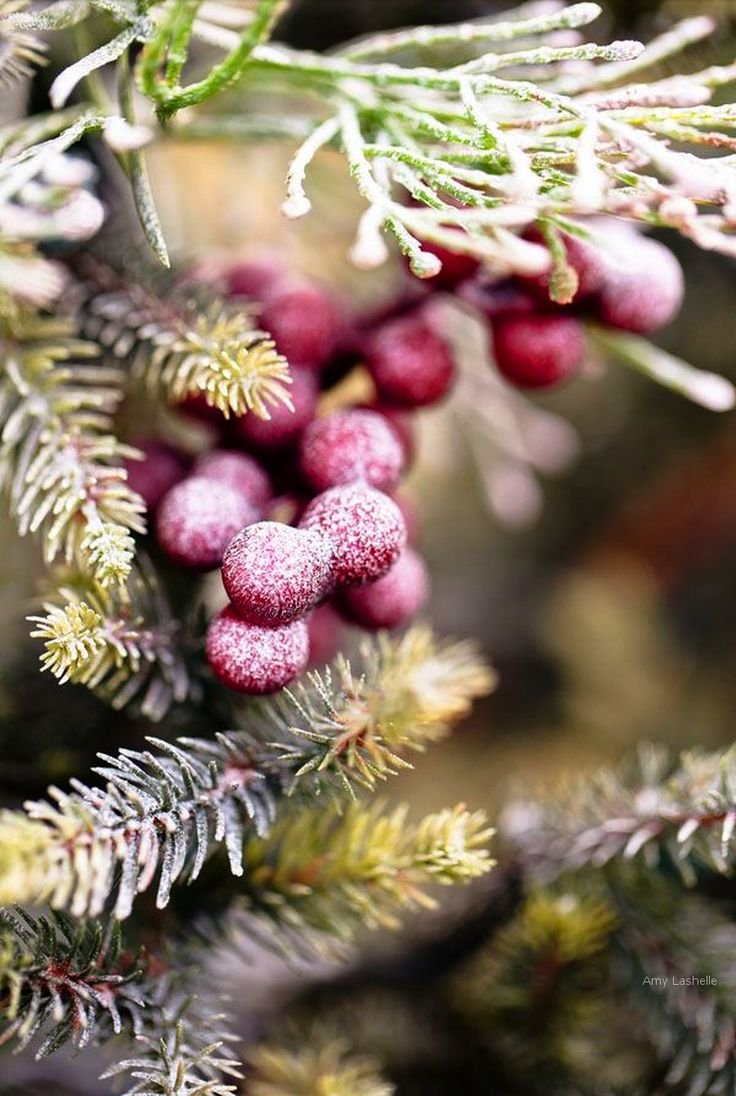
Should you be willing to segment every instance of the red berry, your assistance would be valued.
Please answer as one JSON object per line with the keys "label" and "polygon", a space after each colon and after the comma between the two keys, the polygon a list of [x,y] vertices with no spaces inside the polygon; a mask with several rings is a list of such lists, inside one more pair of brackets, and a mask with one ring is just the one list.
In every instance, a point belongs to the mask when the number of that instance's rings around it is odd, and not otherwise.
{"label": "red berry", "polygon": [[291,362],[316,369],[328,360],[336,349],[342,327],[342,317],[335,303],[323,290],[306,282],[292,281],[279,285],[269,297],[261,316],[261,325],[273,338],[279,351]]}
{"label": "red berry", "polygon": [[301,470],[308,483],[319,492],[334,486],[361,481],[381,490],[389,490],[396,485],[401,475],[404,463],[402,448],[395,430],[383,416],[368,410],[351,409],[336,412],[312,422],[302,437],[300,451]]}
{"label": "red berry", "polygon": [[157,538],[161,547],[171,560],[184,566],[198,570],[208,570],[220,565],[224,551],[236,532],[257,519],[257,512],[249,501],[229,485],[200,477],[191,477],[173,487],[162,500],[157,514]]}
{"label": "red berry", "polygon": [[257,695],[272,693],[283,687],[304,671],[308,663],[309,645],[307,626],[302,619],[277,627],[268,628],[248,623],[239,618],[232,607],[227,607],[211,620],[206,637],[206,651],[209,664],[217,678],[228,687],[239,692]]}
{"label": "red berry", "polygon": [[410,316],[394,320],[380,328],[369,341],[366,354],[367,362],[380,395],[389,402],[404,406],[422,406],[434,403],[445,395],[453,382],[455,371],[453,362],[443,341],[420,319]]}
{"label": "red berry", "polygon": [[331,660],[339,651],[344,630],[344,625],[341,617],[329,603],[324,603],[316,608],[307,619],[309,637],[310,655],[309,664],[314,667],[323,666]]}
{"label": "red berry", "polygon": [[373,411],[386,419],[394,431],[401,446],[403,457],[404,471],[410,466],[414,459],[416,448],[414,421],[409,410],[376,401],[370,405],[365,405],[366,409]]}
{"label": "red berry", "polygon": [[332,545],[324,535],[270,521],[253,524],[239,532],[228,545],[223,556],[222,577],[225,589],[236,611],[245,621],[269,626],[284,623],[301,616],[321,599],[331,585]]}
{"label": "red berry", "polygon": [[406,529],[400,509],[392,499],[364,483],[332,488],[317,496],[306,509],[299,524],[301,528],[320,531],[331,540],[334,548],[333,579],[338,586],[354,585],[374,580],[386,572],[396,560],[406,543]]}
{"label": "red berry", "polygon": [[136,441],[132,443],[145,454],[144,461],[132,460],[124,462],[127,473],[127,482],[130,488],[142,497],[148,510],[152,512],[158,505],[162,497],[186,476],[186,467],[182,456],[172,447],[156,441]]}
{"label": "red berry", "polygon": [[582,325],[572,317],[560,315],[538,315],[511,316],[497,320],[493,326],[493,341],[498,369],[509,382],[521,388],[542,388],[557,384],[576,372],[582,364],[585,352],[585,341]]}
{"label": "red berry", "polygon": [[597,314],[605,325],[628,331],[645,334],[656,331],[671,321],[680,309],[684,293],[684,280],[681,266],[670,250],[658,241],[632,235],[619,247],[606,252],[605,277],[597,301]]}
{"label": "red berry", "polygon": [[518,280],[491,281],[480,276],[467,282],[458,288],[457,296],[492,321],[500,316],[519,313],[528,314],[539,310],[539,299],[522,286]]}
{"label": "red berry", "polygon": [[426,601],[429,590],[428,574],[423,560],[413,549],[407,548],[385,575],[371,583],[346,590],[339,597],[339,607],[344,616],[351,621],[368,630],[391,629],[401,627],[414,617]]}
{"label": "red berry", "polygon": [[234,264],[226,271],[226,286],[228,294],[235,296],[243,296],[263,301],[273,292],[278,284],[284,277],[284,268],[278,261],[268,258],[255,259]]}
{"label": "red berry", "polygon": [[240,493],[257,508],[262,509],[273,496],[272,486],[268,474],[255,459],[245,454],[234,451],[222,450],[214,450],[200,457],[195,464],[195,475],[214,480],[232,487]]}
{"label": "red berry", "polygon": [[266,420],[248,413],[235,420],[235,431],[238,438],[248,446],[260,451],[267,452],[274,451],[285,447],[297,440],[314,417],[319,391],[317,380],[314,374],[304,368],[290,367],[292,382],[289,391],[294,407],[293,411],[281,403],[270,408],[270,418]]}

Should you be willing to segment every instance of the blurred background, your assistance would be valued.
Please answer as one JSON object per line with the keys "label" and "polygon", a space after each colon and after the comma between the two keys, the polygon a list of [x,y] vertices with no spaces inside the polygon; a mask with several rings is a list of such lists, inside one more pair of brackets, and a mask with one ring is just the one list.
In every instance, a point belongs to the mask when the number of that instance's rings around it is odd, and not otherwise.
{"label": "blurred background", "polygon": [[[544,413],[537,423],[554,454],[547,472],[494,481],[505,460],[487,423],[469,420],[460,389],[445,406],[423,412],[416,461],[406,487],[421,522],[421,543],[434,583],[428,614],[440,634],[475,637],[499,673],[499,688],[448,741],[433,748],[414,770],[389,785],[389,796],[409,800],[417,813],[461,800],[494,816],[516,790],[548,789],[589,767],[617,759],[642,739],[713,747],[732,741],[736,685],[736,418],[709,414],[617,365],[609,365],[534,403]],[[337,293],[369,301],[388,295],[399,270],[357,274],[345,261],[359,207],[337,156],[323,155],[312,177],[313,214],[299,223],[286,222],[277,214],[290,147],[198,144],[163,144],[150,156],[153,181],[169,241],[183,258],[237,258],[275,248],[294,267],[331,284]],[[432,957],[407,955],[401,941],[375,951],[337,988],[330,970],[319,972],[318,1002],[332,993],[343,1011],[355,1007],[355,1030],[378,1014],[400,1093],[516,1092],[510,1080],[487,1087],[489,1064],[446,1014],[407,1009],[405,1000],[415,992],[415,961],[430,969],[458,947],[456,922],[477,923],[457,910],[447,932],[431,926]],[[87,742],[79,729],[100,719],[94,703],[82,690],[65,699],[69,726],[59,729],[54,710],[55,684],[37,679],[33,659],[22,656],[26,613],[33,602],[36,555],[3,524],[0,581],[4,658],[0,713],[5,727],[25,727],[4,769],[3,783],[14,800],[36,791],[39,762],[46,778],[60,782],[81,771],[104,741]],[[682,313],[657,341],[694,364],[736,379],[736,268],[672,236],[666,238],[687,272],[687,297]],[[296,45],[322,48],[372,29],[485,15],[509,6],[481,0],[302,0],[294,4],[278,35]],[[736,4],[726,0],[609,0],[595,35],[648,38],[682,15],[711,12],[721,23],[715,38],[688,51],[686,63],[695,69],[736,55]],[[232,980],[248,1025],[289,997],[295,984],[288,972],[264,957]],[[45,1071],[49,1088],[36,1081],[45,1070],[5,1059],[3,1092],[61,1092],[57,1063]],[[88,1059],[70,1082],[71,1091],[102,1094]],[[414,1025],[401,1046],[412,1048],[406,1062],[386,1034],[394,1024]],[[503,503],[503,482],[529,500],[521,513]],[[118,737],[126,733],[121,716],[109,714],[106,724]]]}

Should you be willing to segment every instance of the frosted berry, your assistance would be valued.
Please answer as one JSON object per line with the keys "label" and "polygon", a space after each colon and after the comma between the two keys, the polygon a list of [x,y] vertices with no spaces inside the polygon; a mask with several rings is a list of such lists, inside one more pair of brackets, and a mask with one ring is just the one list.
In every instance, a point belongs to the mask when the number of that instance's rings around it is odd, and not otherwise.
{"label": "frosted berry", "polygon": [[404,406],[424,406],[436,402],[447,393],[454,379],[455,368],[447,348],[442,340],[420,319],[410,316],[393,320],[382,327],[370,338],[366,351],[366,361],[381,397],[388,402]]}
{"label": "frosted berry", "polygon": [[403,470],[404,462],[402,447],[395,430],[383,416],[371,410],[348,409],[314,420],[303,434],[300,447],[300,460],[302,473],[311,487],[318,491],[343,484],[362,481],[381,490],[389,490],[397,484]]}
{"label": "frosted berry", "polygon": [[211,620],[206,637],[206,652],[209,664],[217,678],[226,686],[236,691],[256,695],[272,693],[285,686],[306,669],[309,656],[308,630],[304,620],[297,620],[282,626],[269,628],[247,623],[238,616],[232,607],[228,606]]}
{"label": "frosted berry", "polygon": [[354,484],[330,489],[314,498],[306,509],[300,522],[300,528],[322,532],[331,540],[334,550],[333,579],[337,586],[355,585],[377,579],[388,570],[398,557],[406,544],[406,529],[400,509],[391,498],[364,484]]}
{"label": "frosted berry", "polygon": [[552,386],[564,380],[576,372],[582,364],[585,352],[585,340],[582,325],[574,318],[568,315],[513,315],[497,320],[493,326],[493,339],[496,361],[499,370],[510,383],[522,388],[542,388]]}
{"label": "frosted berry", "polygon": [[330,603],[324,603],[316,608],[307,619],[310,652],[309,665],[315,667],[321,667],[330,661],[340,650],[344,629],[344,621]]}
{"label": "frosted berry", "polygon": [[272,626],[296,619],[321,600],[331,585],[332,544],[323,534],[269,521],[252,525],[239,532],[228,545],[223,556],[222,577],[225,589],[235,609],[243,619],[253,623]]}
{"label": "frosted berry", "polygon": [[376,401],[366,406],[367,409],[373,411],[386,419],[394,431],[401,446],[405,471],[412,464],[416,450],[416,443],[414,421],[410,410],[397,407],[393,405]]}
{"label": "frosted berry", "polygon": [[238,491],[256,507],[262,509],[274,494],[269,476],[255,459],[245,454],[228,450],[214,450],[200,457],[195,464],[194,473],[198,476],[224,483]]}
{"label": "frosted berry", "polygon": [[258,519],[258,513],[250,502],[231,486],[201,477],[191,477],[174,486],[162,500],[158,511],[156,528],[159,545],[172,561],[196,570],[209,570],[219,565],[226,547],[238,530]]}
{"label": "frosted berry", "polygon": [[127,481],[130,488],[142,497],[149,511],[155,510],[164,495],[186,476],[186,465],[181,455],[172,447],[156,441],[134,441],[133,445],[144,454],[144,460],[131,460],[124,462],[127,473]]}
{"label": "frosted berry", "polygon": [[233,296],[243,296],[263,301],[273,292],[284,277],[284,268],[278,261],[268,258],[260,258],[237,263],[228,269],[225,276],[227,292]]}
{"label": "frosted berry", "polygon": [[335,303],[323,290],[306,282],[291,281],[279,285],[269,297],[261,316],[261,324],[274,340],[279,351],[292,363],[316,369],[328,360],[337,347],[342,327],[342,317]]}
{"label": "frosted berry", "polygon": [[354,623],[368,630],[394,629],[402,626],[414,617],[426,601],[429,590],[429,581],[426,567],[421,557],[412,548],[407,548],[385,575],[371,583],[343,591],[339,597],[338,605],[344,616]]}
{"label": "frosted berry", "polygon": [[236,435],[245,445],[258,451],[271,452],[284,448],[297,440],[314,417],[319,391],[317,380],[314,373],[302,368],[290,367],[292,382],[289,391],[294,407],[293,411],[281,403],[269,408],[271,417],[267,420],[259,418],[252,413],[248,413],[235,420],[234,428]]}
{"label": "frosted berry", "polygon": [[605,277],[597,301],[597,315],[605,325],[629,331],[644,334],[654,332],[669,323],[679,311],[684,293],[684,281],[682,269],[677,259],[667,247],[657,241],[632,235],[627,238],[627,244],[606,255]]}

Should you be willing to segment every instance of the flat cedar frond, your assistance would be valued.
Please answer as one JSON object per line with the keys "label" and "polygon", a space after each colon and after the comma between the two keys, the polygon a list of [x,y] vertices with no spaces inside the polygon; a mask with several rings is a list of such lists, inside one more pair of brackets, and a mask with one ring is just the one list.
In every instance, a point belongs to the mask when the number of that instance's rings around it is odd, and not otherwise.
{"label": "flat cedar frond", "polygon": [[599,867],[617,859],[628,860],[641,856],[652,869],[664,860],[673,860],[688,883],[695,883],[697,869],[726,873],[731,871],[736,840],[736,755],[733,749],[715,753],[687,752],[678,758],[662,747],[646,746],[639,751],[635,764],[627,763],[615,772],[605,771],[586,776],[557,803],[513,804],[506,810],[506,830],[531,868],[543,878],[586,866]]}
{"label": "flat cedar frond", "polygon": [[85,685],[119,709],[134,704],[151,720],[161,720],[173,703],[184,702],[193,692],[194,686],[182,654],[176,645],[179,627],[152,570],[143,559],[130,576],[124,590],[97,588],[84,582],[62,584],[55,591],[54,599],[44,606],[47,615],[27,618],[36,626],[30,636],[44,641],[44,652],[41,657],[42,668],[51,672],[61,684],[68,682]]}
{"label": "flat cedar frond", "polygon": [[244,888],[253,909],[280,926],[348,940],[361,928],[398,928],[402,911],[419,907],[432,908],[435,903],[426,889],[435,884],[448,885],[468,882],[486,873],[493,865],[486,847],[492,833],[482,812],[469,813],[462,805],[430,815],[417,824],[408,823],[406,806],[388,812],[381,802],[369,806],[353,803],[343,812],[304,809],[283,819],[265,838],[252,838],[246,842]]}
{"label": "flat cedar frond", "polygon": [[45,45],[36,36],[21,28],[12,26],[11,19],[27,7],[27,0],[0,0],[0,88],[7,87],[16,81],[31,75],[34,69],[45,62]]}
{"label": "flat cedar frond", "polygon": [[297,1042],[295,1038],[291,1044],[269,1043],[258,1047],[248,1058],[254,1073],[247,1088],[251,1096],[315,1096],[319,1092],[332,1096],[392,1096],[395,1087],[382,1078],[378,1064],[371,1059],[354,1053],[341,1039],[328,1039],[318,1031],[309,1031]]}
{"label": "flat cedar frond", "polygon": [[363,643],[356,666],[340,655],[331,670],[307,675],[305,682],[284,694],[283,698],[265,706],[254,727],[264,738],[277,734],[272,748],[294,774],[294,787],[306,774],[319,787],[352,793],[353,785],[369,789],[399,769],[409,767],[405,754],[421,750],[446,736],[452,725],[467,714],[474,699],[491,692],[496,677],[470,643],[439,641],[428,627],[416,626],[397,639],[385,633]]}
{"label": "flat cedar frond", "polygon": [[116,586],[128,578],[134,553],[130,532],[144,532],[144,502],[127,486],[123,460],[137,455],[135,450],[118,442],[111,432],[112,417],[122,397],[122,372],[87,360],[98,354],[96,346],[74,339],[67,321],[44,317],[10,306],[0,320],[0,352],[5,363],[0,384],[0,485],[5,487],[21,536],[31,532],[42,540],[45,560],[52,563],[59,555],[84,567],[101,587]]}
{"label": "flat cedar frond", "polygon": [[[197,394],[227,417],[251,412],[261,418],[269,418],[269,407],[281,403],[291,407],[288,364],[276,351],[270,336],[255,327],[252,313],[242,306],[236,308],[221,301],[202,301],[191,288],[172,287],[164,298],[138,285],[118,285],[106,292],[95,292],[93,280],[91,292],[84,306],[82,318],[86,331],[119,358],[133,361],[133,371],[151,392],[176,403]],[[116,280],[110,271],[96,271],[103,282]]]}

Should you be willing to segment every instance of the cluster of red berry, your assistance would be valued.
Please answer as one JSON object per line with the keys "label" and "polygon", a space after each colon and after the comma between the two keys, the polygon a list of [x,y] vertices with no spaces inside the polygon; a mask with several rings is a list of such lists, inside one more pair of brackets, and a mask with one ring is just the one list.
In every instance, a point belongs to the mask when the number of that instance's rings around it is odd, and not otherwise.
{"label": "cluster of red berry", "polygon": [[[590,221],[591,239],[569,234],[559,237],[566,261],[563,273],[490,281],[471,260],[459,261],[441,253],[446,272],[443,284],[489,321],[496,366],[508,382],[520,388],[548,388],[576,375],[584,364],[586,352],[585,321],[632,333],[649,334],[665,326],[679,312],[684,290],[681,265],[665,245],[641,235],[631,223],[606,218]],[[561,280],[551,295],[551,283],[556,276]],[[529,234],[534,242],[541,240],[537,234]],[[552,295],[566,303],[554,303]]]}
{"label": "cluster of red berry", "polygon": [[[492,281],[474,260],[437,251],[444,264],[440,275],[409,293],[381,317],[361,322],[348,320],[331,297],[314,284],[288,276],[271,262],[239,264],[226,274],[230,296],[260,303],[262,323],[291,364],[293,410],[280,404],[266,421],[248,413],[228,424],[217,414],[217,446],[186,469],[180,456],[159,444],[145,445],[147,462],[129,467],[131,482],[155,513],[158,544],[173,562],[201,572],[219,567],[230,604],[209,625],[206,650],[212,670],[228,687],[251,694],[275,691],[303,671],[312,656],[324,654],[338,617],[368,629],[401,627],[418,611],[427,596],[428,578],[422,558],[407,543],[407,507],[393,495],[413,451],[410,411],[439,401],[451,388],[456,370],[447,347],[428,321],[423,302],[436,290],[449,291],[488,319],[498,368],[508,381],[522,387],[546,387],[574,374],[584,361],[584,317],[624,330],[646,332],[665,324],[679,307],[682,293],[682,271],[669,250],[626,226],[605,222],[596,226],[600,247],[572,235],[564,236],[569,305],[557,305],[550,300],[550,276]],[[371,372],[375,395],[371,402],[318,414],[318,399],[360,361]],[[197,400],[189,402],[189,413],[209,413]]]}
{"label": "cluster of red berry", "polygon": [[[261,321],[290,362],[292,410],[279,404],[266,421],[249,414],[228,423],[217,414],[217,445],[187,468],[180,455],[160,443],[143,443],[146,461],[129,467],[130,480],[155,514],[157,543],[172,562],[199,572],[220,567],[229,605],[210,622],[206,642],[208,661],[217,677],[232,689],[252,694],[271,692],[293,680],[324,647],[339,618],[370,630],[401,627],[417,613],[428,594],[428,576],[421,556],[407,543],[415,521],[406,502],[392,496],[411,457],[413,442],[408,410],[440,400],[452,383],[455,369],[445,345],[418,314],[360,327],[348,322],[332,299],[316,285],[280,275],[270,264],[239,264],[228,275],[231,296],[261,301]],[[360,360],[369,366],[376,392],[373,402],[317,414],[318,398]],[[184,410],[206,416],[208,409],[195,400]]]}

